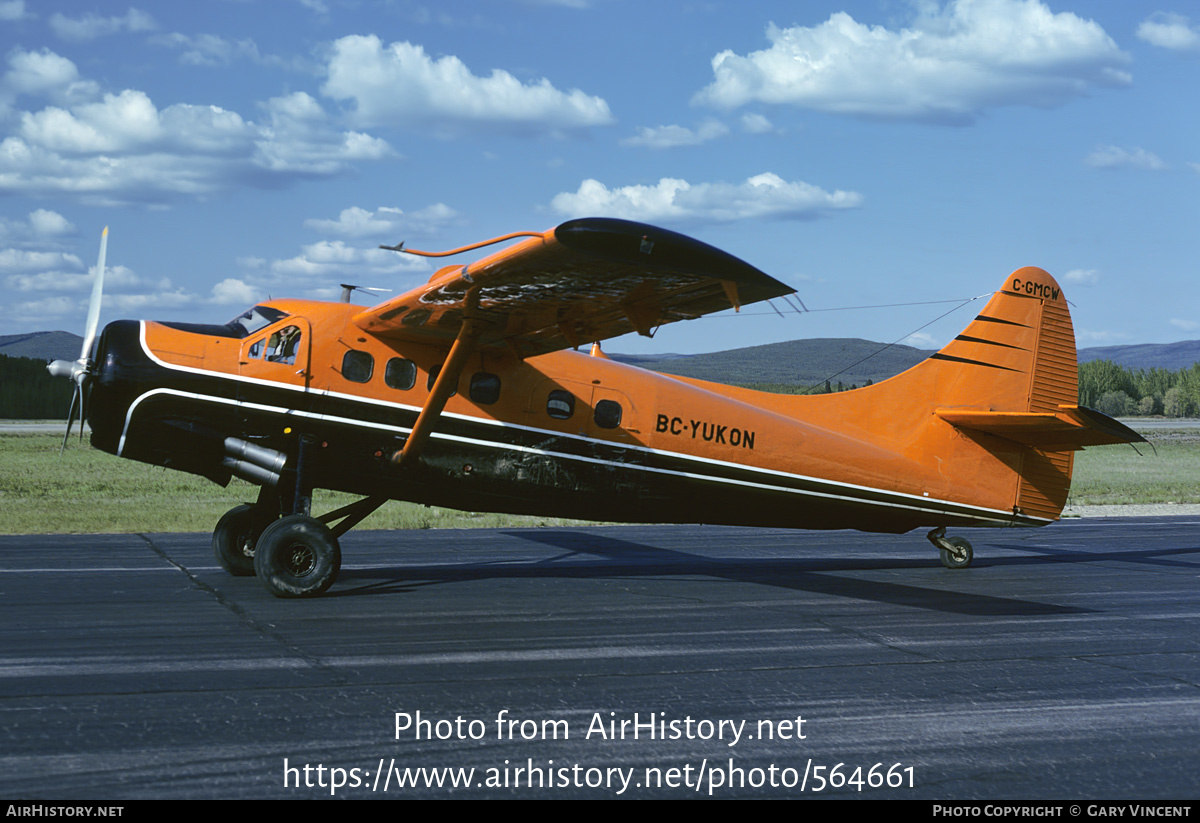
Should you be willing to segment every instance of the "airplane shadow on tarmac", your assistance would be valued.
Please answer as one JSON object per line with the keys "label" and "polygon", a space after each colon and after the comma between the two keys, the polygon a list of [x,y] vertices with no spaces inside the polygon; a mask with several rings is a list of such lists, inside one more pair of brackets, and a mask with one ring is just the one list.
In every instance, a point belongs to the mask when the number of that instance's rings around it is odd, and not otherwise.
{"label": "airplane shadow on tarmac", "polygon": [[[959,576],[971,573],[938,569],[934,560],[908,558],[893,560],[874,558],[725,558],[696,555],[583,531],[532,529],[500,532],[505,535],[560,549],[563,554],[535,561],[472,563],[343,570],[339,586],[324,596],[329,597],[398,594],[433,585],[492,579],[518,579],[705,578],[775,587],[966,615],[1019,616],[1091,613],[1083,608],[932,587],[840,576],[838,572],[910,569]],[[1166,555],[1198,551],[1192,548],[1093,554],[1082,552],[1057,552],[1051,557],[1010,557],[989,559],[975,564],[984,567],[1056,562],[1094,562],[1098,560],[1151,560]],[[1049,551],[1042,548],[1014,544],[1007,549]]]}

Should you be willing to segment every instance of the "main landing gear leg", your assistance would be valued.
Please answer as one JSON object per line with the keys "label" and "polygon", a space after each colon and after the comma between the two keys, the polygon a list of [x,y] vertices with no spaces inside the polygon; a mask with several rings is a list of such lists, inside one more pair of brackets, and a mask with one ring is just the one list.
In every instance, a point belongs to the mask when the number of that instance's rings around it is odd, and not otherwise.
{"label": "main landing gear leg", "polygon": [[973,560],[973,548],[969,541],[961,537],[945,537],[945,526],[934,529],[928,533],[927,538],[940,550],[941,564],[949,569],[960,569],[969,567]]}

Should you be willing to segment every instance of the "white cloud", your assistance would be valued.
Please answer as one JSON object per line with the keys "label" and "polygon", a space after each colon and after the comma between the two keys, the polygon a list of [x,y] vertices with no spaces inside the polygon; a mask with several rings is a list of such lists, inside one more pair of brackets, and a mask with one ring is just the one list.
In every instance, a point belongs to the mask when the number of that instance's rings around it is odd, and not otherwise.
{"label": "white cloud", "polygon": [[56,212],[44,209],[38,209],[30,213],[29,220],[34,235],[41,238],[47,238],[62,235],[72,234],[76,232],[75,226],[68,221],[61,215]]}
{"label": "white cloud", "polygon": [[212,302],[221,305],[250,305],[259,301],[266,294],[262,289],[248,284],[242,280],[234,278],[226,278],[212,287],[211,294]]}
{"label": "white cloud", "polygon": [[262,54],[254,40],[247,38],[233,40],[210,34],[188,35],[176,32],[149,37],[149,43],[178,50],[180,64],[205,67],[225,67],[238,60],[246,60],[259,65],[276,67],[289,70],[316,73],[317,66],[302,58],[288,58]]}
{"label": "white cloud", "polygon": [[1200,49],[1200,27],[1193,25],[1187,17],[1175,13],[1156,12],[1139,25],[1136,33],[1139,38],[1155,46],[1180,51],[1195,50]]}
{"label": "white cloud", "polygon": [[26,13],[24,0],[3,0],[0,4],[0,21],[15,21],[34,16]]}
{"label": "white cloud", "polygon": [[80,258],[74,255],[60,252],[38,251],[11,249],[0,250],[0,271],[21,272],[60,268],[79,269],[83,268],[83,264]]}
{"label": "white cloud", "polygon": [[607,102],[576,89],[566,93],[555,88],[546,78],[526,85],[504,70],[494,69],[488,77],[475,76],[460,59],[450,54],[434,60],[418,45],[400,41],[384,47],[379,37],[371,36],[346,36],[334,42],[327,67],[327,80],[320,91],[335,100],[352,102],[351,118],[364,127],[385,124],[403,128],[431,128],[444,136],[472,129],[533,134],[585,128],[613,122]]}
{"label": "white cloud", "polygon": [[27,220],[23,221],[0,217],[0,242],[42,246],[53,243],[59,239],[76,233],[76,227],[60,214],[46,209],[37,209],[29,214]]}
{"label": "white cloud", "polygon": [[1128,85],[1130,77],[1123,69],[1129,59],[1099,25],[1070,13],[1053,13],[1039,0],[952,0],[943,8],[926,2],[910,27],[897,30],[861,24],[842,11],[814,27],[767,28],[771,47],[741,57],[728,49],[713,57],[714,80],[693,101],[728,109],[754,102],[792,105],[860,117],[960,124],[971,123],[989,108],[1011,105],[1046,107],[1059,105],[1096,87]]}
{"label": "white cloud", "polygon": [[842,191],[830,192],[802,181],[788,182],[773,173],[764,173],[750,178],[741,184],[715,183],[691,184],[682,179],[663,178],[655,186],[633,185],[610,189],[595,179],[586,179],[575,193],[562,192],[553,198],[551,206],[555,211],[570,217],[607,216],[649,222],[730,222],[742,219],[813,219],[830,211],[858,207],[863,199],[859,193]]}
{"label": "white cloud", "polygon": [[1098,270],[1091,270],[1075,269],[1064,273],[1063,278],[1064,282],[1075,285],[1084,286],[1094,286],[1099,282],[1100,276]]}
{"label": "white cloud", "polygon": [[747,113],[742,116],[741,121],[743,130],[749,133],[756,134],[763,134],[775,131],[775,128],[769,119],[762,115],[757,113]]}
{"label": "white cloud", "polygon": [[246,185],[276,187],[300,178],[343,174],[357,161],[377,160],[394,155],[387,142],[360,132],[338,130],[315,99],[301,91],[260,103],[262,116],[257,123],[218,106],[178,103],[159,110],[146,93],[131,89],[100,96],[93,85],[79,80],[73,63],[50,52],[17,52],[9,56],[10,69],[3,86],[11,100],[17,91],[49,97],[59,104],[11,115],[15,127],[0,144],[0,193],[71,195],[94,203],[161,202],[180,196],[203,195]]}
{"label": "white cloud", "polygon": [[1169,323],[1185,331],[1193,331],[1200,328],[1200,322],[1178,318],[1170,318]]}
{"label": "white cloud", "polygon": [[293,288],[307,284],[311,286],[329,286],[343,282],[361,282],[362,278],[389,277],[417,272],[427,272],[430,266],[426,259],[375,248],[359,248],[336,239],[303,246],[300,254],[292,258],[272,261],[266,271],[248,276],[247,280],[252,286],[265,287],[286,285]]}
{"label": "white cloud", "polygon": [[901,342],[906,345],[921,349],[933,349],[939,347],[939,342],[937,338],[925,332],[916,332],[904,338]]}
{"label": "white cloud", "polygon": [[[41,293],[57,292],[90,293],[94,282],[95,270],[94,264],[83,271],[68,271],[52,268],[31,274],[10,275],[5,279],[6,285],[19,291]],[[104,288],[106,294],[114,292],[127,292],[148,289],[163,290],[172,289],[169,279],[148,280],[139,276],[126,266],[106,266]],[[66,264],[77,263],[81,269],[83,265],[72,255],[64,255]]]}
{"label": "white cloud", "polygon": [[1167,168],[1167,164],[1156,155],[1141,148],[1127,149],[1111,145],[1098,148],[1084,159],[1084,163],[1089,166],[1099,168],[1119,168],[1124,167],[1150,171],[1159,171]]}
{"label": "white cloud", "polygon": [[406,234],[429,235],[456,221],[459,216],[455,210],[440,202],[409,213],[394,207],[381,207],[372,212],[357,206],[342,210],[337,220],[307,219],[304,225],[320,233],[354,239],[368,237],[400,237]]}
{"label": "white cloud", "polygon": [[53,32],[61,39],[78,42],[90,40],[124,31],[135,32],[152,30],[157,27],[150,15],[137,9],[131,7],[123,16],[102,17],[94,13],[90,13],[78,18],[71,18],[59,13],[52,14],[48,22]]}
{"label": "white cloud", "polygon": [[45,48],[40,51],[26,51],[17,47],[7,57],[9,67],[0,83],[0,109],[5,108],[22,95],[45,98],[58,103],[80,102],[93,99],[100,91],[94,82],[81,80],[75,63]]}
{"label": "white cloud", "polygon": [[1112,345],[1124,343],[1131,339],[1131,335],[1126,332],[1107,330],[1100,330],[1076,329],[1077,342],[1092,345]]}
{"label": "white cloud", "polygon": [[645,147],[659,149],[696,145],[725,136],[729,133],[729,128],[717,120],[707,120],[694,130],[678,125],[659,126],[655,128],[639,127],[637,136],[625,138],[619,141],[621,145]]}

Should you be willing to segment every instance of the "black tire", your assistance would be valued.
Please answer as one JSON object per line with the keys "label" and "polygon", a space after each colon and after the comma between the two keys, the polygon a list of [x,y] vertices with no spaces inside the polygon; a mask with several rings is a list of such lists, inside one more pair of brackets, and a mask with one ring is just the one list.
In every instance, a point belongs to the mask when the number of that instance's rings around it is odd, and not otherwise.
{"label": "black tire", "polygon": [[945,548],[940,549],[941,562],[947,569],[961,569],[969,567],[973,560],[973,547],[965,538],[957,537],[945,538],[945,542],[953,546],[953,550]]}
{"label": "black tire", "polygon": [[233,576],[251,576],[255,574],[254,555],[259,537],[272,520],[256,506],[243,504],[228,511],[218,522],[213,532],[212,543],[214,554],[221,566]]}
{"label": "black tire", "polygon": [[340,570],[340,548],[337,539],[326,525],[315,519],[304,515],[291,515],[280,519],[268,526],[259,539],[254,556],[255,572],[270,593],[281,598],[309,597],[319,595],[328,589],[336,579]]}

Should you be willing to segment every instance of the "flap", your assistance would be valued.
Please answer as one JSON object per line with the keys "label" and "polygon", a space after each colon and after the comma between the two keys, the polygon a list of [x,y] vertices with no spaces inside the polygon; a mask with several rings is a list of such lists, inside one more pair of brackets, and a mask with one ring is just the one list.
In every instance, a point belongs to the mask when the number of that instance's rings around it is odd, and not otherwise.
{"label": "flap", "polygon": [[605,218],[588,218],[571,221],[470,264],[442,269],[426,284],[355,315],[354,322],[368,333],[385,338],[428,342],[453,339],[467,311],[483,329],[478,342],[482,346],[506,345],[522,357],[573,347],[634,332],[651,337],[658,326],[793,293],[793,289],[729,254],[684,235],[635,222]]}
{"label": "flap", "polygon": [[1025,445],[1047,450],[1077,450],[1089,446],[1139,442],[1146,442],[1144,437],[1115,419],[1086,407],[1059,405],[1059,412],[1000,412],[958,409],[936,409],[936,415],[959,428],[981,431],[1003,437]]}

